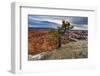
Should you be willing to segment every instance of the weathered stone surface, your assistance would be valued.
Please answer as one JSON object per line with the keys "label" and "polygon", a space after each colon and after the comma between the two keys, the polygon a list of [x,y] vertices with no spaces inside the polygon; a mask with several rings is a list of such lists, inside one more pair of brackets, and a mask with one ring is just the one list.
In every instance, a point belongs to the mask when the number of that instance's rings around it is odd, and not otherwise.
{"label": "weathered stone surface", "polygon": [[56,31],[51,32],[49,31],[45,31],[41,30],[43,31],[30,31],[28,34],[28,53],[34,55],[42,52],[49,51],[58,47],[58,32]]}
{"label": "weathered stone surface", "polygon": [[[37,30],[31,30],[33,31],[29,31],[28,34],[28,53],[32,55],[38,54],[42,52],[51,51],[57,48],[58,48],[59,44],[59,33],[56,31],[42,30],[35,31]],[[78,42],[76,41],[80,40],[87,40],[88,35],[87,37],[88,33],[87,35],[88,32],[85,30],[74,30],[70,31],[63,35],[61,35],[61,44],[66,44],[72,41]]]}

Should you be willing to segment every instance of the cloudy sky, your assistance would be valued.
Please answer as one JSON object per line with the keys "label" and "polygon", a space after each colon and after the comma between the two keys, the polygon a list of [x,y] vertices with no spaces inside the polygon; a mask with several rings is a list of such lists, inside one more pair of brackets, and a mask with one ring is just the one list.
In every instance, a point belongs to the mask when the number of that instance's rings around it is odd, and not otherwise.
{"label": "cloudy sky", "polygon": [[53,28],[57,29],[57,27],[61,27],[62,21],[62,20],[69,21],[71,24],[72,25],[75,27],[72,29],[79,30],[87,30],[88,28],[88,17],[84,17],[72,16],[47,16],[43,15],[45,16],[41,15],[28,15],[28,27],[39,28]]}

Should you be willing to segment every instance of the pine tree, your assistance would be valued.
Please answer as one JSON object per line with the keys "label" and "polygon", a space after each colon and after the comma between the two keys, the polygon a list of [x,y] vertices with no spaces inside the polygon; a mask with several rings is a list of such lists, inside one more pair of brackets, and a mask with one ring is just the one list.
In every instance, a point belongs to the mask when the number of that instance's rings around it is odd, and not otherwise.
{"label": "pine tree", "polygon": [[62,47],[61,46],[61,36],[65,34],[67,30],[67,34],[68,33],[70,29],[71,30],[74,26],[71,25],[70,22],[63,20],[62,21],[62,26],[60,27],[58,27],[59,39],[59,43],[58,48]]}

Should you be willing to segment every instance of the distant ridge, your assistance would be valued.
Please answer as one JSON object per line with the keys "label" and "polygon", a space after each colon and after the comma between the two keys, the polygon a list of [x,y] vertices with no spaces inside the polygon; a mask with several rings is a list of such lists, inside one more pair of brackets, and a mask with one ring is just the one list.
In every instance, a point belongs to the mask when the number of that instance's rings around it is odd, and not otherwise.
{"label": "distant ridge", "polygon": [[35,27],[28,27],[28,29],[29,31],[34,30],[48,30],[57,31],[57,29],[53,28],[48,28],[44,27],[46,28],[42,27],[44,28],[40,27],[39,28]]}

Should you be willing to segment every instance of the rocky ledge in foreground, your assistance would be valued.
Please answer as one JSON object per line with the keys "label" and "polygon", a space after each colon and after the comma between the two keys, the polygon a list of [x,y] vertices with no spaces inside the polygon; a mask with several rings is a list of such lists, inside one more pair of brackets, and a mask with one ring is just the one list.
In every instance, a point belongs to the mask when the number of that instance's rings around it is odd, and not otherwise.
{"label": "rocky ledge in foreground", "polygon": [[28,59],[31,60],[48,60],[61,59],[72,59],[83,58],[87,58],[88,56],[88,47],[87,46],[88,42],[85,40],[80,40],[76,42],[71,42],[67,44],[63,45],[62,46],[61,48],[57,49],[55,49],[52,51],[43,52],[36,55],[29,55]]}

